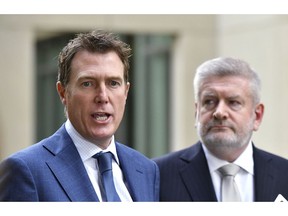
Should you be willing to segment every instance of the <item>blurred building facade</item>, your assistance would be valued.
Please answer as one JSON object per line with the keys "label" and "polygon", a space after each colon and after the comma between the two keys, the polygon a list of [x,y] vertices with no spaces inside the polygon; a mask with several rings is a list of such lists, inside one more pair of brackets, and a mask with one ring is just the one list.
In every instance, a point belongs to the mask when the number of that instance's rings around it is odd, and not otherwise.
{"label": "blurred building facade", "polygon": [[198,140],[195,128],[193,78],[196,67],[204,61],[208,59],[220,56],[231,56],[245,59],[258,72],[262,80],[262,99],[266,106],[264,119],[259,131],[255,133],[253,139],[256,145],[287,158],[288,154],[286,128],[288,104],[288,98],[285,94],[288,90],[288,63],[286,59],[288,55],[288,15],[215,15],[0,15],[0,104],[0,159],[28,146],[53,133],[65,120],[62,106],[56,93],[57,55],[62,47],[77,33],[97,29],[105,29],[116,33],[133,47],[133,56],[131,60],[131,87],[128,99],[128,104],[123,123],[116,136],[122,142],[144,153],[149,157],[153,157],[189,146]]}

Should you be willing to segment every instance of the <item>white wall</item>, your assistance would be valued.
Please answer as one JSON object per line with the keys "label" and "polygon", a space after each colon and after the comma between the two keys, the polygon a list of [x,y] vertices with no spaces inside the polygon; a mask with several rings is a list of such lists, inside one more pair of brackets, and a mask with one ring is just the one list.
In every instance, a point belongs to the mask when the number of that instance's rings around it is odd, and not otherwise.
{"label": "white wall", "polygon": [[1,26],[0,35],[0,45],[1,49],[0,54],[0,63],[1,67],[0,78],[0,99],[1,103],[0,110],[0,157],[3,157],[26,146],[33,140],[34,132],[34,98],[35,100],[33,89],[34,85],[33,54],[33,38],[31,32],[24,29],[5,27]]}

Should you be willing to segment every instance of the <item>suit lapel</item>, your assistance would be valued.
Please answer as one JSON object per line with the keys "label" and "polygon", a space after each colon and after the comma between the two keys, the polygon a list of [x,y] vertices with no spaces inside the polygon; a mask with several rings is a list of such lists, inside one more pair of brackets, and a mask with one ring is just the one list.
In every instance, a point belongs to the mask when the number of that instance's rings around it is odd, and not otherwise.
{"label": "suit lapel", "polygon": [[276,197],[272,197],[275,186],[274,177],[274,170],[272,166],[271,168],[270,162],[272,159],[270,156],[264,153],[253,145],[254,168],[255,194],[255,201],[274,201]]}
{"label": "suit lapel", "polygon": [[123,147],[117,143],[116,142],[117,153],[119,158],[120,164],[126,183],[128,189],[132,197],[133,201],[141,201],[141,199],[145,199],[145,197],[147,193],[146,183],[143,175],[145,174],[143,169],[141,165],[133,156],[132,152],[128,151]]}
{"label": "suit lapel", "polygon": [[53,158],[46,162],[50,169],[53,173],[71,201],[99,201],[92,185],[89,179],[87,172],[75,146],[70,137],[63,126],[62,126],[52,138],[55,140],[50,140],[45,146],[54,156]]}
{"label": "suit lapel", "polygon": [[209,170],[204,152],[200,143],[198,143],[190,148],[190,151],[187,151],[182,154],[179,159],[180,161],[180,166],[179,171],[185,185],[193,201],[217,201],[217,200]]}

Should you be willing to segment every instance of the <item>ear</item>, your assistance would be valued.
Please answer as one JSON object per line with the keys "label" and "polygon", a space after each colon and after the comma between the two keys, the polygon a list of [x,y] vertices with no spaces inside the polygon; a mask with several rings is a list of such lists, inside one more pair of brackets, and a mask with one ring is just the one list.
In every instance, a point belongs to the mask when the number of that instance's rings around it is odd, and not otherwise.
{"label": "ear", "polygon": [[254,127],[253,129],[255,130],[253,131],[257,131],[259,128],[263,118],[264,114],[264,105],[261,103],[257,105],[255,109],[255,114]]}
{"label": "ear", "polygon": [[197,116],[197,112],[198,104],[196,101],[194,105],[195,105],[195,118]]}
{"label": "ear", "polygon": [[56,88],[61,101],[64,106],[66,105],[66,96],[65,98],[66,94],[66,89],[59,80],[56,84]]}
{"label": "ear", "polygon": [[130,88],[130,84],[128,81],[126,84],[125,91],[126,98],[127,100],[129,90]]}
{"label": "ear", "polygon": [[199,121],[198,116],[199,114],[197,108],[198,110],[198,104],[199,103],[195,102],[195,111],[194,115],[195,119],[195,123],[194,126],[197,127],[198,119]]}

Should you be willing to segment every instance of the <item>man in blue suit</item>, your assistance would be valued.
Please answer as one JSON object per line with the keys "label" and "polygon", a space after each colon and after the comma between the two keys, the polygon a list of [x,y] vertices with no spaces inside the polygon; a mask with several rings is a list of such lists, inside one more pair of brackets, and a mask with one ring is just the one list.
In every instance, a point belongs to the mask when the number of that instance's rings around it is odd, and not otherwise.
{"label": "man in blue suit", "polygon": [[[194,87],[196,111],[196,126],[200,141],[196,144],[187,148],[165,155],[155,159],[160,169],[160,201],[242,201],[246,202],[283,200],[288,198],[288,160],[256,148],[252,140],[252,132],[258,130],[264,114],[264,105],[260,101],[260,80],[257,74],[245,61],[232,58],[216,58],[203,63],[198,67],[194,80]],[[238,173],[234,174],[229,174],[234,186],[233,199],[225,196],[225,185],[226,180],[222,180],[224,174],[220,174],[224,165],[237,167]]]}
{"label": "man in blue suit", "polygon": [[3,161],[0,166],[0,201],[107,201],[98,167],[98,163],[94,156],[100,152],[109,152],[113,157],[112,166],[113,178],[117,194],[122,202],[141,201],[159,201],[159,171],[157,166],[154,162],[135,150],[117,142],[114,138],[114,134],[119,126],[123,116],[127,97],[130,85],[128,81],[129,59],[131,52],[130,47],[113,34],[102,31],[93,31],[88,33],[79,34],[65,46],[59,55],[58,61],[59,65],[58,80],[56,86],[61,100],[65,108],[67,120],[53,135],[31,146],[12,155]]}

